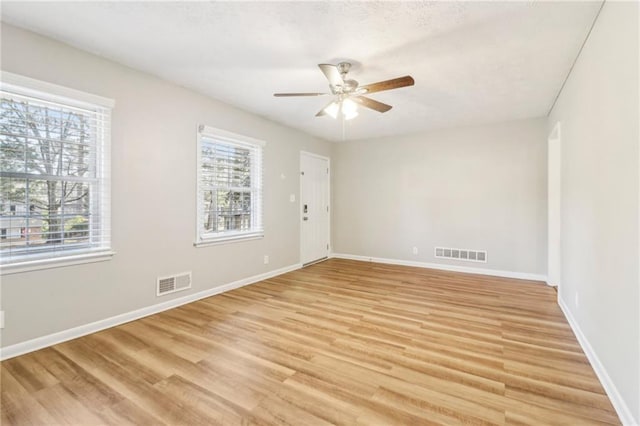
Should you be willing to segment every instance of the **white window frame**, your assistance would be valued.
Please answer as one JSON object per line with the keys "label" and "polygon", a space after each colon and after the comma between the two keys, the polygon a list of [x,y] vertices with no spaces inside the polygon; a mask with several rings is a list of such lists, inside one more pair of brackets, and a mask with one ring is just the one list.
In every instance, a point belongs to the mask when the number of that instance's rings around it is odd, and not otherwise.
{"label": "white window frame", "polygon": [[[264,163],[263,159],[264,153],[265,141],[204,125],[199,125],[197,131],[196,199],[196,225],[194,246],[199,247],[223,244],[251,240],[264,238],[263,214],[264,202],[264,184],[263,179]],[[252,164],[252,182],[258,182],[258,203],[254,206],[255,202],[252,195],[252,222],[258,225],[248,231],[213,232],[205,233],[203,223],[204,201],[202,195],[201,179],[202,165],[202,145],[203,139],[213,139],[225,143],[239,146],[249,147],[253,149],[258,148],[260,158],[257,170]]]}
{"label": "white window frame", "polygon": [[110,131],[111,124],[110,117],[111,111],[115,105],[115,101],[111,99],[1,70],[0,75],[0,88],[9,91],[14,91],[23,95],[44,99],[77,108],[94,109],[98,108],[102,109],[106,124],[97,142],[96,150],[98,159],[96,174],[99,180],[100,208],[100,229],[101,240],[105,243],[99,247],[84,248],[63,250],[56,252],[37,254],[27,254],[20,258],[0,265],[0,275],[4,275],[65,266],[110,260],[115,253],[111,246],[110,218],[111,216],[110,195]]}

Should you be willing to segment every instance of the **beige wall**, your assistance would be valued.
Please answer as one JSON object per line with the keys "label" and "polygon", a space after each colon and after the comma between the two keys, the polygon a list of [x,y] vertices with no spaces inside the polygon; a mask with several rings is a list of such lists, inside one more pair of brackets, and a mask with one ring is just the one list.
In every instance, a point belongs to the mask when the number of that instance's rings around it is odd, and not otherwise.
{"label": "beige wall", "polygon": [[[607,3],[550,117],[483,126],[436,131],[419,135],[330,144],[265,120],[164,81],[11,26],[2,25],[2,69],[115,99],[112,142],[113,246],[117,253],[112,261],[4,276],[1,285],[2,307],[6,313],[6,326],[2,333],[2,347],[144,307],[299,262],[298,203],[289,203],[289,194],[299,194],[298,166],[300,149],[332,157],[332,250],[338,253],[546,275],[546,135],[557,120],[562,122],[563,164],[562,277],[560,295],[633,415],[640,422],[640,347],[639,254],[638,49],[638,4]],[[197,249],[193,247],[195,212],[195,127],[201,123],[265,140],[265,239]],[[194,286],[190,292],[155,298],[155,277],[192,269]],[[434,245],[488,250],[487,265],[434,259]],[[263,265],[264,254],[270,255],[270,265]]]}
{"label": "beige wall", "polygon": [[[155,296],[155,277],[193,270],[193,293],[299,262],[299,230],[298,203],[289,203],[289,194],[299,194],[299,153],[301,149],[330,157],[331,144],[241,111],[196,93],[37,35],[2,24],[2,69],[11,72],[115,99],[116,103],[112,118],[112,242],[116,254],[112,261],[2,276],[2,307],[6,313],[6,326],[2,333],[2,345],[6,346],[151,305],[188,294],[184,292],[159,298]],[[265,239],[201,248],[193,248],[196,213],[196,126],[201,123],[267,141],[264,160],[265,187]],[[270,265],[263,265],[264,254],[270,255]]]}
{"label": "beige wall", "polygon": [[640,423],[640,317],[638,259],[639,130],[638,83],[638,3],[606,2],[550,117],[549,129],[560,120],[562,131],[562,249],[560,296],[599,359],[614,385],[634,417],[636,423]]}
{"label": "beige wall", "polygon": [[[546,119],[540,118],[492,125],[444,130],[418,135],[338,143],[334,149],[333,174],[335,183],[333,190],[333,250],[337,253],[411,261],[456,265],[521,273],[546,274]],[[438,259],[434,257],[434,246],[488,250],[487,264]],[[411,253],[414,246],[418,248],[418,256]]]}

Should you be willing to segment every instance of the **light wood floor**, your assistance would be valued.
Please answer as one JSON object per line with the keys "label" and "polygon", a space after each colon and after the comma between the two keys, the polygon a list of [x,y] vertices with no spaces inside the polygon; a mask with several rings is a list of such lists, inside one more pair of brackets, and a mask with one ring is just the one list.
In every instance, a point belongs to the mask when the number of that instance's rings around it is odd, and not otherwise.
{"label": "light wood floor", "polygon": [[411,424],[619,424],[618,418],[555,301],[554,290],[540,283],[334,259],[291,273],[7,361],[1,364],[2,425],[17,424],[186,424],[280,424],[303,425],[340,424],[390,425]]}

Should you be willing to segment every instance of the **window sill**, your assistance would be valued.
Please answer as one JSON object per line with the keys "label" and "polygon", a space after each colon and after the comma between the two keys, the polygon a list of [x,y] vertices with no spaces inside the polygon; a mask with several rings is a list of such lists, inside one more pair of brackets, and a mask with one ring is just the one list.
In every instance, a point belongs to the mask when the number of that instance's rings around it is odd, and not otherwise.
{"label": "window sill", "polygon": [[56,258],[50,258],[34,260],[29,260],[11,264],[0,265],[0,275],[7,275],[27,272],[39,270],[70,266],[82,264],[106,261],[111,259],[115,253],[114,251],[102,251],[102,252],[73,255]]}
{"label": "window sill", "polygon": [[228,244],[244,241],[255,240],[264,238],[264,234],[251,234],[249,235],[231,236],[201,240],[193,243],[195,247],[203,247],[219,245]]}

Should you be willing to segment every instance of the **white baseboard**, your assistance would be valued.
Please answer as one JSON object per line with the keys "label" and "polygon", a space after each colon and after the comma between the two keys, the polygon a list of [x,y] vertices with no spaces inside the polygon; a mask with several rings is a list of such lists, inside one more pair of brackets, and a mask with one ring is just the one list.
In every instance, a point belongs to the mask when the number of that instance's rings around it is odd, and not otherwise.
{"label": "white baseboard", "polygon": [[547,278],[545,275],[507,271],[452,265],[413,261],[373,257],[356,255],[338,253],[334,253],[329,257],[344,259],[373,262],[396,265],[419,267],[433,269],[449,271],[493,276],[518,279],[539,281],[546,282]]}
{"label": "white baseboard", "polygon": [[213,288],[132,311],[94,322],[69,329],[8,346],[0,349],[0,360],[4,360],[50,346],[93,333],[170,309],[208,297],[254,283],[301,268],[302,264],[295,264],[239,280]]}
{"label": "white baseboard", "polygon": [[622,398],[615,385],[611,379],[603,365],[576,321],[566,303],[561,298],[558,294],[558,303],[577,339],[580,345],[587,357],[620,419],[623,425],[632,426],[639,426],[640,419],[634,419],[630,409]]}

